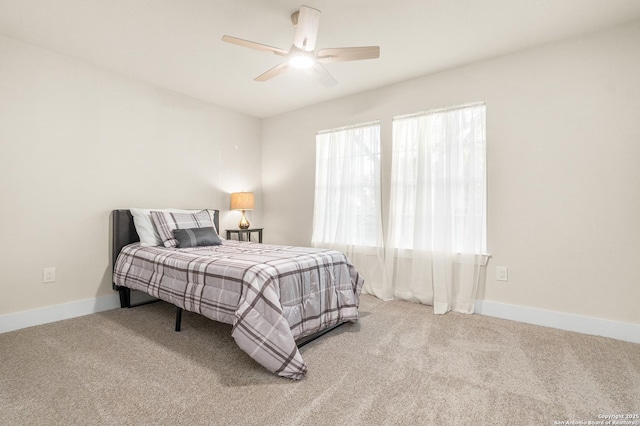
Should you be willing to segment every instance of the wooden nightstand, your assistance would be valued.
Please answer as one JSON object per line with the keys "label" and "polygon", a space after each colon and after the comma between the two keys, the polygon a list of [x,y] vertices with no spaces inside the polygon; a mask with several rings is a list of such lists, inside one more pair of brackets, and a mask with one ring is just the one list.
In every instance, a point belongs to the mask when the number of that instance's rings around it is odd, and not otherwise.
{"label": "wooden nightstand", "polygon": [[262,243],[263,228],[251,228],[247,229],[236,229],[226,230],[226,238],[230,240],[232,234],[238,234],[238,241],[244,241],[244,234],[247,238],[246,241],[251,241],[251,233],[258,232],[258,243]]}

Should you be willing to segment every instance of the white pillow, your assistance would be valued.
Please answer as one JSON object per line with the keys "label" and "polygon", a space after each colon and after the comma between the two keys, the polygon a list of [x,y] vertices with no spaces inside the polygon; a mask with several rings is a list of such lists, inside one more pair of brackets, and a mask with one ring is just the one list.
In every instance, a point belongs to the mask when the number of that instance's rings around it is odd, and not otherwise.
{"label": "white pillow", "polygon": [[[190,210],[169,208],[161,209],[150,209],[130,208],[130,212],[132,213],[135,228],[140,238],[140,245],[146,247],[162,245],[162,241],[158,232],[152,222],[150,211],[155,211],[179,213],[196,213],[203,210],[201,209],[188,209]],[[214,214],[215,214],[214,210],[207,210],[211,218],[211,222],[214,223],[214,227],[215,229]],[[215,233],[218,233],[217,228]]]}

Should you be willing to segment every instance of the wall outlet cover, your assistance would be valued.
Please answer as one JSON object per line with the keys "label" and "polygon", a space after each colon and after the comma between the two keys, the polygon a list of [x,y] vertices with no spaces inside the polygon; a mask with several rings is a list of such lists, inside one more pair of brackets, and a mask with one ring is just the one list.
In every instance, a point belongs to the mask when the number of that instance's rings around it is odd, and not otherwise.
{"label": "wall outlet cover", "polygon": [[508,281],[508,268],[506,267],[496,267],[496,272],[497,274],[496,279],[499,281]]}
{"label": "wall outlet cover", "polygon": [[52,268],[44,268],[43,271],[43,283],[48,283],[55,282],[56,280],[56,271],[54,267],[50,267]]}

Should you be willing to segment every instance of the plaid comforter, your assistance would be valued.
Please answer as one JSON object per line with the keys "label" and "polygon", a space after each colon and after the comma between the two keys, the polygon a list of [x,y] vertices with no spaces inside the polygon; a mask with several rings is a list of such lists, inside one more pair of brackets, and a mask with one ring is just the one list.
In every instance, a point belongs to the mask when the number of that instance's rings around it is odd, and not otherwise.
{"label": "plaid comforter", "polygon": [[359,296],[364,281],[343,253],[331,250],[270,245],[226,240],[219,246],[187,248],[141,247],[137,242],[123,248],[116,262],[114,277],[114,284],[145,292],[189,311],[196,312],[216,321],[233,324],[232,335],[239,347],[269,370],[279,375],[293,379],[303,378],[307,368],[294,341],[344,321],[357,321]]}

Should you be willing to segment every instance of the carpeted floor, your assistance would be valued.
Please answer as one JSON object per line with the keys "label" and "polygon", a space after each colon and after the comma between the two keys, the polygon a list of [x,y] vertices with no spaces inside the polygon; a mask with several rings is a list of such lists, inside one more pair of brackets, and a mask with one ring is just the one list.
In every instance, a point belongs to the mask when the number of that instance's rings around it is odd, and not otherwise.
{"label": "carpeted floor", "polygon": [[450,313],[443,316],[433,316],[431,307],[401,301],[383,302],[370,296],[362,296],[359,323],[347,324],[300,349],[309,369],[306,379],[297,382],[272,375],[241,351],[230,336],[230,327],[185,311],[182,333],[173,332],[175,308],[163,303],[115,310],[7,333],[0,335],[0,425],[113,425],[120,424],[326,425],[553,425],[560,422],[604,420],[598,416],[640,413],[640,345],[480,316]]}

